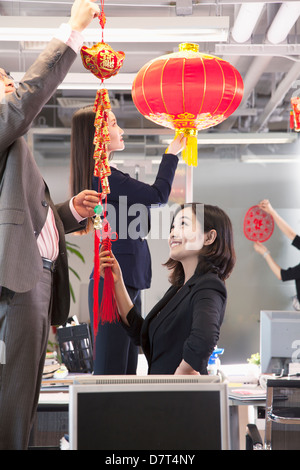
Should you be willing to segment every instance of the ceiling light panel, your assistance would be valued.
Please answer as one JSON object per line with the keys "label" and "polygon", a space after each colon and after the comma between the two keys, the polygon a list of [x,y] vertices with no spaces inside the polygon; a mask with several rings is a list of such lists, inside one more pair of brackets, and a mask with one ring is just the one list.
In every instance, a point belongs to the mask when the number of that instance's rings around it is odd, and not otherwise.
{"label": "ceiling light panel", "polygon": [[[107,23],[105,31],[105,41],[109,43],[116,42],[136,42],[137,38],[139,42],[173,42],[177,43],[184,42],[206,42],[227,41],[229,28],[229,17],[172,17],[168,18],[148,17],[130,18],[125,18],[111,17]],[[12,17],[6,16],[0,18],[0,41],[48,41],[52,38],[60,24],[68,22],[68,18],[46,17],[31,17],[29,22],[27,17]],[[85,41],[90,42],[97,42],[101,41],[101,31],[100,27],[95,27],[96,23],[94,21],[84,32]]]}

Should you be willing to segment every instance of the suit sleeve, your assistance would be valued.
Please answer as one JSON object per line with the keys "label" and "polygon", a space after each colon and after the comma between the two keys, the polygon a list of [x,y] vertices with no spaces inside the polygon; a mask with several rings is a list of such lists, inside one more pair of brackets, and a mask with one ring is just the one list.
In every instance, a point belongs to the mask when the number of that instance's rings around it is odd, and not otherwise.
{"label": "suit sleeve", "polygon": [[125,325],[121,320],[121,324],[135,345],[140,346],[141,344],[141,332],[144,321],[144,319],[137,312],[134,306],[133,306],[131,310],[128,312],[127,316],[127,320],[129,324],[129,326]]}
{"label": "suit sleeve", "polygon": [[76,220],[70,208],[69,201],[60,204],[56,204],[55,207],[63,224],[64,228],[64,232],[67,234],[68,233],[76,232],[82,230],[86,227],[87,219],[82,220],[84,221],[79,222]]}
{"label": "suit sleeve", "polygon": [[300,238],[297,234],[292,242],[292,245],[298,249],[300,250]]}
{"label": "suit sleeve", "polygon": [[212,288],[211,281],[209,286],[202,285],[193,296],[191,304],[192,308],[192,325],[190,334],[184,343],[183,354],[183,359],[195,370],[200,370],[203,360],[207,360],[212,353],[219,339],[220,329],[223,319],[226,302],[226,289],[222,284],[216,281],[215,285]]}
{"label": "suit sleeve", "polygon": [[300,264],[296,265],[287,269],[281,269],[281,278],[283,282],[287,281],[300,279]]}
{"label": "suit sleeve", "polygon": [[28,70],[19,85],[18,89],[14,92],[6,95],[5,103],[0,106],[0,152],[2,152],[10,146],[17,138],[22,136],[27,132],[33,121],[45,104],[50,99],[57,87],[63,80],[70,67],[76,58],[76,53],[67,45],[56,39],[52,39],[48,45],[31,67]]}
{"label": "suit sleeve", "polygon": [[110,196],[110,201],[118,201],[120,196],[127,196],[127,204],[131,206],[131,205],[136,203],[143,204],[148,207],[157,204],[167,204],[178,162],[178,156],[171,154],[164,154],[158,169],[157,175],[153,184],[152,185],[136,180],[123,172],[112,169],[112,174],[109,180],[111,193]]}

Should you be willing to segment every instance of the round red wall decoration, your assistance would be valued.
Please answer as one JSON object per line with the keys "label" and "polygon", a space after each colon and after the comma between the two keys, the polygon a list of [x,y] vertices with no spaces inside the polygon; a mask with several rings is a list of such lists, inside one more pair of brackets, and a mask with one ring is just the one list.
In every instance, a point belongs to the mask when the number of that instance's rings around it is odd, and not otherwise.
{"label": "round red wall decoration", "polygon": [[253,241],[265,242],[270,238],[273,233],[274,229],[274,221],[272,216],[266,212],[256,205],[250,208],[247,212],[244,219],[244,224],[243,228],[244,230],[244,234],[248,240]]}

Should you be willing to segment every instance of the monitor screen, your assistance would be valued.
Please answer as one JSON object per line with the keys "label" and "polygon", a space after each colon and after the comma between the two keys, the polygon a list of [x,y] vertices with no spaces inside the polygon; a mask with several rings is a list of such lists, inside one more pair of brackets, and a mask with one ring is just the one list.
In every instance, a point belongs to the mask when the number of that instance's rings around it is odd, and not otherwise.
{"label": "monitor screen", "polygon": [[261,311],[260,316],[260,343],[261,373],[279,373],[283,370],[287,375],[289,364],[300,359],[299,349],[300,347],[300,312],[292,311]]}
{"label": "monitor screen", "polygon": [[173,378],[169,380],[164,376],[150,378],[132,377],[127,379],[123,377],[120,382],[107,378],[107,383],[97,384],[85,383],[71,386],[70,393],[70,449],[75,450],[209,450],[230,449],[229,428],[229,418],[227,388],[226,384],[209,382],[208,378],[184,381],[183,377],[177,379]]}

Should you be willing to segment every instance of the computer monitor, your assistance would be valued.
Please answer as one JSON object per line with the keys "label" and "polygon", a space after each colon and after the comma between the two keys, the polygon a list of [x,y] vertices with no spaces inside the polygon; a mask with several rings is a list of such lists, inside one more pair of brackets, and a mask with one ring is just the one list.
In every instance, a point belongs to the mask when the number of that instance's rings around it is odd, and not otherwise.
{"label": "computer monitor", "polygon": [[229,416],[227,385],[213,377],[191,376],[119,376],[112,377],[95,378],[98,383],[88,383],[75,384],[70,387],[69,423],[70,450],[136,450],[211,450],[230,449]]}
{"label": "computer monitor", "polygon": [[260,311],[260,343],[261,373],[273,373],[278,374],[283,370],[286,375],[288,373],[289,363],[295,362],[298,354],[298,363],[300,359],[300,355],[296,352],[300,353],[300,312],[292,311]]}

